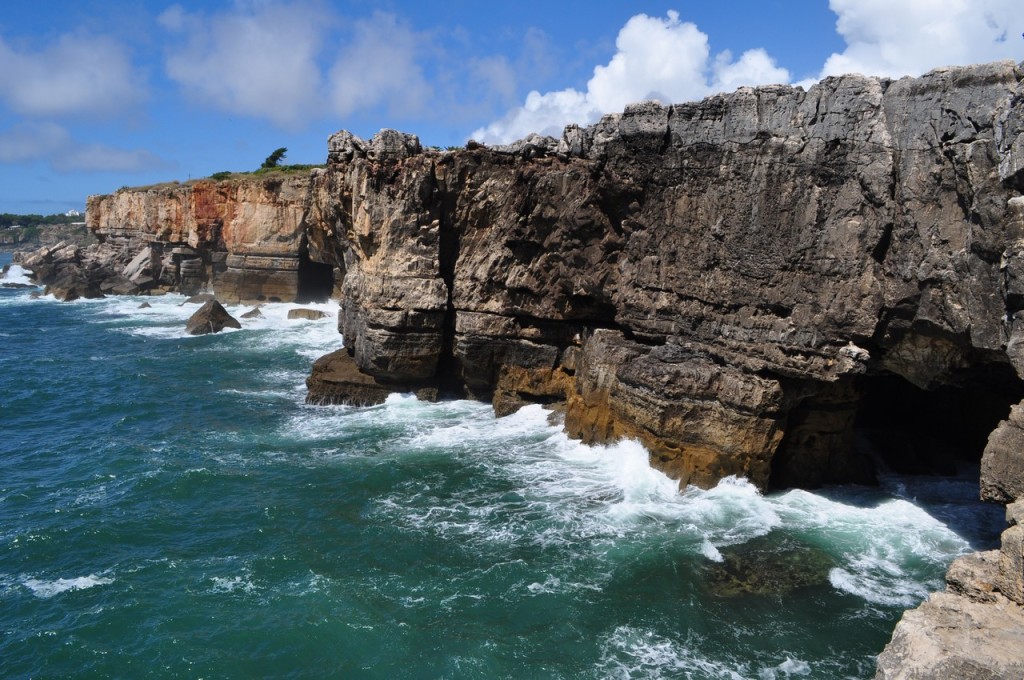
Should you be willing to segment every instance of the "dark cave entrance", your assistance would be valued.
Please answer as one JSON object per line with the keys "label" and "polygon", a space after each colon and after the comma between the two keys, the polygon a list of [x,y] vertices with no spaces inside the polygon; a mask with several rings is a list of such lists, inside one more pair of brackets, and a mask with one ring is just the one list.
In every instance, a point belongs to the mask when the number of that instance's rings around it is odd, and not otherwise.
{"label": "dark cave entrance", "polygon": [[899,376],[887,373],[862,378],[860,388],[861,395],[854,425],[854,444],[868,447],[868,452],[878,457],[887,468],[900,474],[956,474],[958,462],[979,463],[989,435],[1001,421],[1008,417],[1011,406],[1024,398],[1024,387],[1010,364],[990,363],[967,369],[955,375],[950,383],[930,390],[921,389]]}
{"label": "dark cave entrance", "polygon": [[785,435],[771,462],[771,488],[811,488],[834,483],[870,483],[881,468],[900,474],[956,475],[959,463],[979,463],[990,433],[1009,415],[1011,406],[1024,399],[1024,384],[1008,363],[986,363],[957,372],[945,384],[930,390],[921,389],[899,375],[883,371],[866,375],[852,381],[830,385],[799,402],[788,414]]}
{"label": "dark cave entrance", "polygon": [[323,302],[331,298],[334,287],[334,269],[331,265],[315,262],[309,257],[308,250],[304,241],[300,250],[298,272],[298,279],[296,303]]}

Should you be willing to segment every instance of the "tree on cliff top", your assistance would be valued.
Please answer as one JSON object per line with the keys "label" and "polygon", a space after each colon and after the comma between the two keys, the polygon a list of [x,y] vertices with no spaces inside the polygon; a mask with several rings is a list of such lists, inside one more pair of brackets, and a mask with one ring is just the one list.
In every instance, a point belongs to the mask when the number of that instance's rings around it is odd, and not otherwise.
{"label": "tree on cliff top", "polygon": [[283,160],[287,152],[287,148],[281,147],[272,152],[263,163],[261,167],[269,169],[278,167],[281,160]]}

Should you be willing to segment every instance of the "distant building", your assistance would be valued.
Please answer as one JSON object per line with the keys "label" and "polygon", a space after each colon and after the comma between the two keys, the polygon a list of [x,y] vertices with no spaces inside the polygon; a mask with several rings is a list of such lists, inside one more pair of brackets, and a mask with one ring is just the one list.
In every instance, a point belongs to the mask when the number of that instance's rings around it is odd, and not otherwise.
{"label": "distant building", "polygon": [[66,218],[67,217],[79,217],[81,214],[78,210],[72,209],[65,213]]}

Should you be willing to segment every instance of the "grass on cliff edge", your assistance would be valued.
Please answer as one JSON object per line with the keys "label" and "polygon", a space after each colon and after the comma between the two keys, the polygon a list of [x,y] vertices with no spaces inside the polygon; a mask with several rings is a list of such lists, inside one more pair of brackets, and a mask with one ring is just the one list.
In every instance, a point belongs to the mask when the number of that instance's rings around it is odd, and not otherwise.
{"label": "grass on cliff edge", "polygon": [[208,177],[191,179],[185,182],[176,180],[148,185],[130,187],[126,185],[121,187],[116,191],[141,191],[173,188],[181,186],[189,186],[201,181],[220,181],[241,180],[256,177],[271,178],[277,176],[289,176],[299,174],[317,168],[325,168],[326,164],[298,164],[281,166],[274,168],[262,168],[252,171],[225,171],[214,173]]}

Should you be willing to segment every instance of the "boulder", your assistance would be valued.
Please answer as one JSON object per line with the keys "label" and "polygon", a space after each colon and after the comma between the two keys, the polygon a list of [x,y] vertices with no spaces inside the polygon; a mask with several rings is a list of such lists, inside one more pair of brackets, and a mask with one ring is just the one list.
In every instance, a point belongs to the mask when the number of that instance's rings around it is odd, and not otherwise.
{"label": "boulder", "polygon": [[259,305],[240,315],[240,318],[247,319],[252,319],[263,318]]}
{"label": "boulder", "polygon": [[323,318],[328,315],[325,312],[318,310],[306,308],[296,308],[288,311],[287,318],[290,319],[296,319],[317,320]]}
{"label": "boulder", "polygon": [[186,331],[192,335],[200,335],[220,332],[225,328],[241,328],[239,321],[230,315],[217,300],[209,300],[191,316],[186,325]]}

